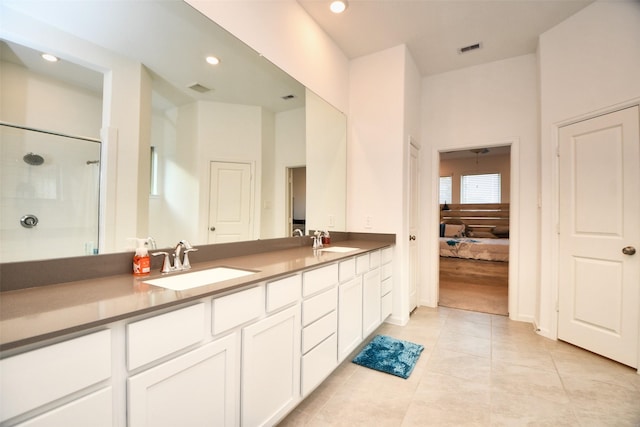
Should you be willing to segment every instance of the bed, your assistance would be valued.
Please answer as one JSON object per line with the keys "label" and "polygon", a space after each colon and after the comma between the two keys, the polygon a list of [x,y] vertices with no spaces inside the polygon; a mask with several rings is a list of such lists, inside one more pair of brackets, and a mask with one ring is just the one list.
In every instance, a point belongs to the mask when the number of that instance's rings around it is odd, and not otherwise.
{"label": "bed", "polygon": [[479,238],[457,237],[440,237],[440,257],[448,257],[468,259],[489,261],[508,262],[509,256],[509,239],[501,238]]}
{"label": "bed", "polygon": [[440,238],[440,256],[476,260],[508,262],[509,246],[509,204],[456,204],[448,205],[441,205]]}

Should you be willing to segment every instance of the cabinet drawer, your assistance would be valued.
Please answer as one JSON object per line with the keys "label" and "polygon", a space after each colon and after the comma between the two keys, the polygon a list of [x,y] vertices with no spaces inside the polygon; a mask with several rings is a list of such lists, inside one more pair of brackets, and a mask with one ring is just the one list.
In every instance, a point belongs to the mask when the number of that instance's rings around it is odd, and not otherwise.
{"label": "cabinet drawer", "polygon": [[383,264],[382,269],[381,267],[382,273],[382,274],[381,278],[384,279],[388,278],[392,276],[393,269],[393,265],[390,263],[386,264]]}
{"label": "cabinet drawer", "polygon": [[391,262],[393,258],[393,249],[392,247],[388,247],[381,250],[382,263],[385,264]]}
{"label": "cabinet drawer", "polygon": [[338,283],[338,264],[333,264],[323,267],[303,273],[303,297],[308,296],[334,285]]}
{"label": "cabinet drawer", "polygon": [[387,294],[392,291],[393,286],[393,282],[391,277],[388,278],[381,281],[381,296],[383,296]]}
{"label": "cabinet drawer", "polygon": [[356,263],[355,258],[350,258],[339,263],[339,279],[340,283],[344,283],[354,277],[356,272]]}
{"label": "cabinet drawer", "polygon": [[358,256],[357,255],[356,262],[356,273],[359,275],[364,273],[368,271],[370,266],[369,261],[369,253]]}
{"label": "cabinet drawer", "polygon": [[111,377],[111,330],[104,330],[0,360],[0,388],[2,395],[0,402],[0,422],[8,419],[107,379]]}
{"label": "cabinet drawer", "polygon": [[380,266],[380,261],[381,259],[379,250],[375,250],[377,251],[370,252],[370,268],[376,268]]}
{"label": "cabinet drawer", "polygon": [[297,275],[271,282],[266,284],[266,297],[267,311],[271,312],[284,307],[297,301],[300,297],[301,281],[301,275]]}
{"label": "cabinet drawer", "polygon": [[303,329],[302,336],[302,350],[303,354],[307,352],[329,336],[337,331],[337,315],[336,311],[333,311]]}
{"label": "cabinet drawer", "polygon": [[337,338],[335,333],[307,354],[303,356],[302,361],[301,374],[302,396],[306,396],[330,374],[337,365]]}
{"label": "cabinet drawer", "polygon": [[204,302],[135,322],[127,325],[127,350],[128,369],[132,370],[179,350],[202,341],[204,334],[205,321],[204,316]]}
{"label": "cabinet drawer", "polygon": [[381,320],[384,321],[392,312],[392,293],[388,293],[382,297],[381,300]]}
{"label": "cabinet drawer", "polygon": [[114,426],[113,419],[112,388],[107,387],[103,389],[81,398],[17,425],[19,427],[49,427],[53,426],[76,427],[86,427],[88,420],[91,420],[91,427],[110,427]]}
{"label": "cabinet drawer", "polygon": [[337,305],[337,289],[333,288],[302,302],[302,323],[304,327],[328,313],[336,309]]}
{"label": "cabinet drawer", "polygon": [[213,300],[213,309],[212,318],[214,335],[218,334],[238,326],[244,323],[257,318],[264,313],[264,295],[263,286],[258,286],[222,297]]}

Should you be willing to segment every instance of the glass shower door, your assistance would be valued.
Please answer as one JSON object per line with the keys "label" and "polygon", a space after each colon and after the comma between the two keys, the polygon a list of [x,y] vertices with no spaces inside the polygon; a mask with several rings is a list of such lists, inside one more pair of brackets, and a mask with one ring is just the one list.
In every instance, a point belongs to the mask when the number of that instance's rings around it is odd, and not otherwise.
{"label": "glass shower door", "polygon": [[93,139],[61,135],[39,130],[15,127],[0,123],[0,262],[8,262],[87,255],[97,253],[99,233],[99,216],[100,142]]}

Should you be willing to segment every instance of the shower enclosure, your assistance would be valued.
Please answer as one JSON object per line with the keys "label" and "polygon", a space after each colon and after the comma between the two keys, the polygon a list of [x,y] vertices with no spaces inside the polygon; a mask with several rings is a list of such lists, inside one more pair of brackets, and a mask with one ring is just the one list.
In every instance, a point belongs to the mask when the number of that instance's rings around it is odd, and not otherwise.
{"label": "shower enclosure", "polygon": [[88,255],[98,253],[99,221],[100,141],[95,139],[59,134],[37,129],[20,127],[0,122],[0,262],[8,262]]}

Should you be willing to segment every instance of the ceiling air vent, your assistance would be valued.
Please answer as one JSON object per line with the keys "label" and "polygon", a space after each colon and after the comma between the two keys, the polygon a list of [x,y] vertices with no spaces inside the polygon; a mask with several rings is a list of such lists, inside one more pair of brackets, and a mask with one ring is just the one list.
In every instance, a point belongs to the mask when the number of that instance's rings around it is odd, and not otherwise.
{"label": "ceiling air vent", "polygon": [[469,45],[458,49],[458,53],[461,54],[467,53],[474,50],[480,49],[482,46],[482,44],[480,43],[474,43],[476,44]]}
{"label": "ceiling air vent", "polygon": [[198,83],[195,83],[191,85],[190,84],[189,88],[200,93],[205,93],[211,91],[211,89],[204,86]]}

